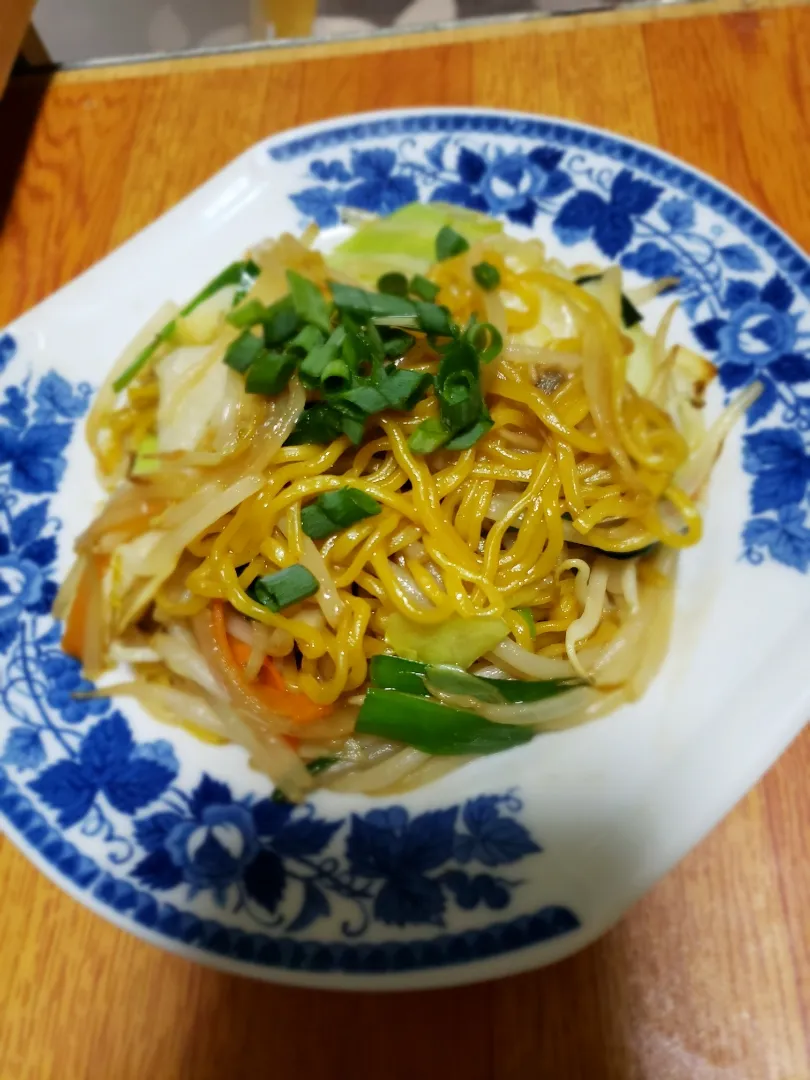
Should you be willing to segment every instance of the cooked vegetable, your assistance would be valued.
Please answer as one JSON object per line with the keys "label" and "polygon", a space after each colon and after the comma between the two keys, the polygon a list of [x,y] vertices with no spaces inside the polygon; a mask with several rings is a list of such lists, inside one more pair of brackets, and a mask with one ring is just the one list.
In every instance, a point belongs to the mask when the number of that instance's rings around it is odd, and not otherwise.
{"label": "cooked vegetable", "polygon": [[494,616],[479,616],[471,618],[452,616],[442,623],[435,626],[416,623],[395,612],[389,616],[384,640],[397,655],[431,664],[454,664],[465,669],[482,655],[490,650],[508,635],[508,626],[501,618]]}
{"label": "cooked vegetable", "polygon": [[253,394],[276,395],[286,388],[296,368],[297,361],[295,356],[289,353],[271,353],[264,350],[254,361],[248,370],[245,382],[245,390],[249,393]]}
{"label": "cooked vegetable", "polygon": [[436,238],[436,258],[439,262],[459,255],[469,250],[469,243],[465,238],[449,225],[445,225],[438,232]]}
{"label": "cooked vegetable", "polygon": [[368,517],[379,514],[381,509],[379,503],[360,490],[348,488],[322,494],[311,504],[301,510],[301,522],[303,531],[312,539],[322,539],[344,529]]}
{"label": "cooked vegetable", "polygon": [[371,688],[367,693],[358,715],[356,729],[359,734],[373,734],[382,738],[404,743],[430,754],[445,755],[490,754],[526,743],[531,737],[531,729],[503,724],[494,724],[470,711],[451,708],[433,701],[390,690]]}
{"label": "cooked vegetable", "polygon": [[108,500],[77,542],[77,559],[53,606],[66,625],[64,643],[92,678],[119,663],[132,665],[132,677],[95,693],[131,695],[162,719],[216,743],[234,738],[287,798],[302,799],[317,782],[343,792],[385,794],[429,782],[475,755],[519,745],[537,733],[590,721],[642,694],[664,657],[671,618],[676,551],[700,539],[702,522],[696,501],[726,436],[762,388],[753,383],[708,426],[703,414],[715,365],[670,339],[678,304],[672,303],[651,333],[643,326],[644,305],[677,283],[669,278],[627,293],[620,266],[569,268],[547,254],[538,240],[514,239],[489,217],[454,206],[407,206],[387,218],[364,219],[352,236],[327,257],[320,253],[316,228],[259,245],[247,260],[231,265],[181,310],[168,303],[120,356],[92,407],[86,432]]}
{"label": "cooked vegetable", "polygon": [[301,320],[317,328],[325,333],[329,333],[330,327],[330,317],[329,308],[321,292],[314,283],[292,270],[288,270],[286,276],[294,309]]}
{"label": "cooked vegetable", "polygon": [[235,371],[245,373],[248,369],[261,355],[265,354],[264,342],[248,330],[246,330],[229,345],[224,356],[224,362]]}
{"label": "cooked vegetable", "polygon": [[259,577],[250,585],[249,595],[259,603],[275,612],[300,602],[318,591],[318,582],[311,572],[301,565],[292,565],[272,574]]}
{"label": "cooked vegetable", "polygon": [[[228,286],[237,286],[234,301],[248,289],[259,273],[259,267],[251,260],[233,263],[213,279],[180,310],[179,317],[186,316],[211,296]],[[139,374],[156,352],[159,347],[170,339],[176,328],[177,320],[170,320],[155,336],[149,344],[142,349],[129,365],[113,382],[112,386],[115,393],[120,393]]]}
{"label": "cooked vegetable", "polygon": [[429,695],[432,688],[441,693],[461,697],[467,696],[481,701],[499,704],[532,702],[555,696],[582,684],[578,679],[549,679],[529,681],[476,676],[457,666],[448,664],[432,665],[388,655],[380,655],[372,658],[369,668],[369,675],[372,685],[418,695]]}
{"label": "cooked vegetable", "polygon": [[497,288],[500,284],[500,273],[496,267],[485,261],[475,265],[472,270],[473,276],[477,284],[484,290],[489,291]]}

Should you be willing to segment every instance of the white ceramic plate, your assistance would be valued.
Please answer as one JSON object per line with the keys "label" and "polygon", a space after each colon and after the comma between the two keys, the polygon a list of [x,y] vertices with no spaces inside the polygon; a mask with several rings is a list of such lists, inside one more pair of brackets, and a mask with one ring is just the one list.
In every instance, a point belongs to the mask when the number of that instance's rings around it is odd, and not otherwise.
{"label": "white ceramic plate", "polygon": [[[371,113],[286,132],[252,148],[136,238],[14,324],[0,340],[3,395],[0,404],[0,814],[10,838],[67,891],[122,927],[192,958],[267,979],[322,986],[394,988],[467,982],[548,963],[590,943],[718,821],[786,747],[810,711],[810,686],[804,674],[810,612],[808,498],[810,475],[810,263],[788,239],[730,192],[659,152],[577,125],[493,110]],[[322,793],[296,810],[268,800],[269,784],[249,768],[241,748],[214,748],[153,720],[130,703],[75,702],[79,670],[59,649],[59,630],[47,612],[76,535],[90,519],[98,493],[80,424],[90,393],[123,345],[167,297],[181,301],[257,239],[318,221],[329,243],[343,206],[386,212],[416,198],[452,200],[502,216],[518,235],[536,234],[569,261],[618,262],[639,281],[677,273],[684,310],[673,332],[716,358],[726,392],[759,376],[767,386],[748,427],[729,440],[712,481],[703,543],[682,557],[672,651],[645,699],[587,727],[537,738],[527,747],[480,760],[426,788],[392,801]]]}

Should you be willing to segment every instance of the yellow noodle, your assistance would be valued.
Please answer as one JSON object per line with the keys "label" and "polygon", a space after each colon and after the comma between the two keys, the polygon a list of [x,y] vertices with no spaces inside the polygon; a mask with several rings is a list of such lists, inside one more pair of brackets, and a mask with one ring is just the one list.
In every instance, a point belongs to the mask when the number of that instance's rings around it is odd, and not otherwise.
{"label": "yellow noodle", "polygon": [[[169,630],[174,620],[186,627],[215,599],[268,630],[252,639],[251,672],[260,687],[268,655],[290,687],[336,712],[300,728],[306,759],[340,753],[368,678],[368,659],[386,650],[386,624],[395,611],[427,630],[455,617],[503,616],[517,674],[568,671],[576,620],[588,643],[580,664],[626,632],[631,606],[647,604],[663,570],[652,556],[634,564],[635,602],[613,586],[584,612],[595,565],[604,578],[607,553],[629,553],[656,542],[669,552],[697,543],[703,529],[698,506],[673,480],[690,455],[686,439],[663,406],[673,380],[658,373],[656,392],[645,398],[627,382],[628,357],[633,345],[610,306],[621,293],[608,290],[621,279],[616,268],[605,273],[606,304],[570,279],[594,268],[567,269],[547,259],[540,243],[497,234],[427,271],[456,324],[463,327],[471,317],[494,323],[506,336],[507,351],[480,370],[481,393],[493,427],[467,450],[414,454],[408,439],[422,421],[439,417],[438,396],[429,392],[410,412],[389,410],[370,417],[359,447],[343,435],[326,444],[277,445],[263,435],[278,408],[273,400],[247,394],[237,403],[230,388],[220,418],[194,452],[161,455],[157,472],[127,482],[81,541],[82,552],[113,557],[157,531],[153,550],[138,551],[134,576],[112,606],[103,633],[121,626],[121,613],[149,613]],[[89,436],[101,475],[110,487],[126,474],[135,451],[158,424],[161,383],[153,365],[118,396],[108,383],[89,424]],[[268,304],[286,294],[286,268],[305,274],[328,296],[329,266],[310,245],[315,233],[299,241],[288,235],[254,253],[262,272],[247,296]],[[363,492],[377,502],[380,511],[315,542],[304,533],[302,511],[322,494],[348,488]],[[297,564],[317,569],[323,593],[275,613],[248,593],[257,577]],[[412,330],[413,344],[399,366],[436,375],[441,355],[428,335]],[[237,331],[220,323],[188,384],[217,364]],[[484,260],[498,269],[501,284],[487,293],[476,283],[472,268]],[[289,389],[292,417],[319,399],[294,380]],[[160,663],[144,668],[143,678],[172,686],[172,672]],[[143,633],[132,624],[123,643],[143,643]],[[137,572],[143,567],[171,572],[154,581]],[[174,343],[166,342],[155,352],[155,364],[168,356]],[[413,775],[434,775],[430,762]],[[660,357],[666,322],[654,350]],[[517,609],[531,610],[534,628]],[[555,318],[568,328],[554,336]],[[221,516],[208,524],[207,508]]]}

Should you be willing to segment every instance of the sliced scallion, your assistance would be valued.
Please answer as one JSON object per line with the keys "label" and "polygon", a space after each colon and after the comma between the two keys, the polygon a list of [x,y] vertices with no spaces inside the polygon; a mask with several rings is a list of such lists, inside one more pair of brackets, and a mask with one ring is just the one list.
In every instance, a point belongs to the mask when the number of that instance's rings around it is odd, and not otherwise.
{"label": "sliced scallion", "polygon": [[429,418],[422,422],[409,437],[408,444],[411,451],[417,454],[427,454],[433,452],[446,444],[450,438],[450,434],[438,418]]}
{"label": "sliced scallion", "polygon": [[406,369],[395,369],[385,373],[378,383],[379,390],[386,399],[388,406],[399,410],[410,411],[425,394],[433,382],[433,376],[428,372],[422,372]]}
{"label": "sliced scallion", "polygon": [[318,591],[318,581],[310,571],[300,564],[295,564],[277,572],[257,578],[247,590],[249,596],[257,602],[275,612],[300,602]]}
{"label": "sliced scallion", "polygon": [[478,354],[481,362],[486,364],[491,362],[501,353],[503,346],[502,336],[496,327],[490,323],[474,323],[468,330],[466,336]]}
{"label": "sliced scallion", "polygon": [[264,351],[251,365],[247,372],[245,383],[245,389],[248,393],[272,396],[278,394],[287,386],[296,367],[297,361],[295,356],[288,353],[272,353]]}
{"label": "sliced scallion", "polygon": [[471,711],[451,708],[434,701],[393,690],[372,687],[368,690],[357,718],[356,732],[360,734],[373,734],[409,745],[430,754],[443,755],[495,753],[528,742],[534,735],[531,727],[494,723]]}
{"label": "sliced scallion", "polygon": [[322,402],[315,402],[304,409],[291,433],[286,440],[286,445],[317,444],[326,444],[331,442],[341,434],[343,429],[341,414],[330,405]]}
{"label": "sliced scallion", "polygon": [[346,361],[336,356],[326,364],[321,374],[321,387],[324,393],[330,395],[339,395],[345,393],[350,387],[352,383],[352,373]]}
{"label": "sliced scallion", "polygon": [[483,261],[473,267],[472,274],[477,284],[486,291],[492,291],[500,285],[500,273],[496,267],[485,261]]}
{"label": "sliced scallion", "polygon": [[313,539],[321,539],[347,528],[361,520],[380,513],[381,507],[372,497],[359,490],[351,488],[344,488],[337,491],[323,493],[312,503],[302,509],[301,514],[302,530]]}
{"label": "sliced scallion", "polygon": [[326,340],[323,332],[316,327],[311,325],[307,325],[300,330],[286,345],[286,351],[290,352],[299,357],[305,357],[314,349],[323,344]]}
{"label": "sliced scallion", "polygon": [[449,225],[445,225],[439,231],[436,237],[435,246],[437,261],[442,261],[459,255],[469,250],[469,244],[465,238]]}
{"label": "sliced scallion", "polygon": [[384,355],[393,358],[399,358],[405,355],[414,344],[415,340],[412,336],[406,333],[392,333],[383,342]]}
{"label": "sliced scallion", "polygon": [[411,280],[409,286],[410,293],[415,296],[424,301],[431,302],[435,300],[440,290],[440,286],[431,281],[421,274],[417,274]]}
{"label": "sliced scallion", "polygon": [[262,340],[254,335],[250,330],[246,330],[229,345],[223,358],[225,363],[234,370],[241,373],[246,372],[250,367],[265,351]]}
{"label": "sliced scallion", "polygon": [[338,326],[324,343],[312,349],[300,365],[300,373],[302,381],[308,386],[318,386],[324,370],[329,363],[336,358],[346,336],[346,331],[342,326]]}
{"label": "sliced scallion", "polygon": [[532,680],[485,678],[449,665],[430,665],[389,655],[380,655],[372,658],[369,665],[369,679],[373,686],[424,695],[429,693],[428,684],[443,692],[463,695],[491,703],[499,702],[510,704],[524,704],[546,699],[563,693],[582,685],[581,681],[575,678]]}
{"label": "sliced scallion", "polygon": [[292,270],[287,270],[286,277],[295,310],[302,321],[318,328],[326,334],[330,332],[330,318],[329,307],[319,288],[313,282]]}
{"label": "sliced scallion", "polygon": [[265,306],[258,300],[253,298],[231,311],[226,317],[226,322],[238,328],[246,328],[252,326],[261,321],[265,317],[267,310]]}
{"label": "sliced scallion", "polygon": [[[251,259],[231,264],[213,279],[180,310],[181,317],[189,314],[201,304],[223,288],[234,285],[243,290],[241,296],[252,285],[259,273],[259,268]],[[118,394],[135,378],[149,361],[160,346],[172,336],[176,327],[176,320],[172,319],[158,331],[150,343],[142,349],[126,369],[113,383],[113,390]],[[238,292],[234,299],[237,303],[241,297]]]}
{"label": "sliced scallion", "polygon": [[358,287],[335,283],[329,283],[334,301],[339,310],[348,312],[363,319],[380,318],[391,316],[416,316],[416,309],[414,303],[402,297],[367,291]]}
{"label": "sliced scallion", "polygon": [[459,451],[468,449],[472,446],[493,427],[493,421],[485,409],[480,418],[464,431],[460,432],[451,439],[446,445],[446,449]]}
{"label": "sliced scallion", "polygon": [[390,403],[381,391],[373,385],[362,384],[353,386],[342,395],[343,399],[354,405],[365,414],[370,415],[384,410],[389,407]]}
{"label": "sliced scallion", "polygon": [[404,274],[397,272],[392,272],[381,275],[377,283],[377,288],[378,292],[395,296],[406,297],[408,293],[408,281]]}
{"label": "sliced scallion", "polygon": [[266,346],[272,348],[283,344],[296,334],[299,328],[300,320],[291,297],[288,295],[275,303],[268,308],[262,320],[264,331],[264,338]]}
{"label": "sliced scallion", "polygon": [[452,324],[448,310],[433,303],[421,301],[415,302],[418,325],[427,334],[450,337],[453,331]]}

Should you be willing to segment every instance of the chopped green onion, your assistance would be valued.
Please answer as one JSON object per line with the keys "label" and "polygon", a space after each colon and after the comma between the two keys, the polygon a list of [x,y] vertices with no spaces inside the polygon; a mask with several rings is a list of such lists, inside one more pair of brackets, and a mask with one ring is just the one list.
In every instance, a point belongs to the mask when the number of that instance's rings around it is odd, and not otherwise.
{"label": "chopped green onion", "polygon": [[500,274],[497,268],[485,260],[473,267],[472,274],[477,284],[486,291],[491,291],[497,288],[500,284],[501,279]]}
{"label": "chopped green onion", "polygon": [[415,339],[410,335],[406,333],[401,333],[397,334],[393,334],[383,341],[384,356],[394,358],[400,358],[406,354],[415,343]]}
{"label": "chopped green onion", "polygon": [[430,418],[423,421],[408,438],[408,446],[413,453],[420,454],[430,453],[444,446],[450,438],[450,434],[438,418]]}
{"label": "chopped green onion", "polygon": [[442,422],[450,432],[461,432],[474,424],[481,411],[482,402],[479,379],[477,371],[461,370],[447,375],[441,383],[437,378],[436,392],[439,399]]}
{"label": "chopped green onion", "polygon": [[532,610],[528,607],[523,607],[515,609],[515,610],[524,620],[527,623],[532,640],[535,640],[537,633],[536,624]]}
{"label": "chopped green onion", "polygon": [[643,318],[642,314],[623,292],[621,298],[621,315],[624,326],[629,329],[641,322]]}
{"label": "chopped green onion", "polygon": [[250,367],[265,351],[262,340],[254,335],[250,330],[246,330],[229,345],[223,358],[225,363],[234,370],[241,373],[246,372]]}
{"label": "chopped green onion", "polygon": [[301,329],[295,337],[290,340],[286,346],[286,351],[295,354],[300,358],[306,356],[314,349],[324,344],[326,339],[323,333],[316,326],[308,325]]}
{"label": "chopped green onion", "polygon": [[317,444],[326,444],[331,442],[342,433],[342,415],[330,405],[322,402],[315,402],[304,409],[297,422],[295,427],[286,441],[286,445]]}
{"label": "chopped green onion", "polygon": [[321,386],[325,394],[335,395],[343,394],[350,388],[352,381],[352,373],[346,361],[336,357],[326,364],[321,374]]}
{"label": "chopped green onion", "polygon": [[288,295],[275,303],[268,308],[262,320],[264,334],[265,346],[274,347],[283,344],[298,331],[300,322],[298,314],[294,306],[291,296]]}
{"label": "chopped green onion", "polygon": [[469,250],[469,244],[465,238],[449,225],[445,225],[439,231],[436,237],[435,244],[436,257],[437,261],[442,261],[459,255]]}
{"label": "chopped green onion", "polygon": [[159,347],[172,336],[176,327],[176,320],[173,319],[160,330],[148,345],[144,347],[122,374],[113,382],[113,390],[117,393],[121,392],[139,373],[152,357]]}
{"label": "chopped green onion", "polygon": [[534,733],[530,727],[492,723],[472,711],[450,708],[437,702],[392,690],[373,688],[368,690],[357,719],[356,732],[360,734],[373,734],[410,745],[427,753],[439,755],[474,754],[493,753],[529,742]]}
{"label": "chopped green onion", "polygon": [[355,446],[360,445],[364,436],[365,430],[365,419],[345,413],[341,417],[341,427],[342,433],[346,435]]}
{"label": "chopped green onion", "polygon": [[381,507],[372,497],[360,490],[352,488],[345,488],[336,491],[326,492],[320,495],[317,502],[323,511],[341,528],[346,528],[360,520],[380,513]]}
{"label": "chopped green onion", "polygon": [[226,317],[226,322],[238,328],[244,328],[249,327],[261,321],[266,316],[267,308],[258,300],[253,298],[231,311]]}
{"label": "chopped green onion", "polygon": [[317,386],[326,367],[332,360],[336,358],[346,336],[346,331],[342,326],[338,326],[332,333],[325,343],[313,349],[302,362],[299,369],[302,381],[308,386]]}
{"label": "chopped green onion", "polygon": [[413,295],[424,301],[431,302],[435,300],[440,290],[440,286],[431,281],[421,274],[416,274],[411,280],[409,287],[409,292]]}
{"label": "chopped green onion", "polygon": [[[237,288],[232,303],[234,307],[239,304],[258,278],[261,271],[259,266],[250,258],[242,262],[233,264],[223,272],[229,278],[223,284],[236,284]],[[211,295],[224,285],[220,284],[213,289]]]}
{"label": "chopped green onion", "polygon": [[415,316],[416,308],[412,302],[402,297],[370,292],[360,288],[332,282],[330,286],[335,304],[341,310],[365,319],[395,316]]}
{"label": "chopped green onion", "polygon": [[387,405],[398,410],[410,411],[424,395],[433,383],[433,376],[428,372],[422,372],[406,369],[395,369],[386,373],[379,381],[378,388],[387,401]]}
{"label": "chopped green onion", "polygon": [[312,503],[302,509],[301,514],[302,530],[313,539],[322,539],[346,528],[366,518],[381,513],[381,506],[363,491],[351,488],[344,488],[337,491],[323,493]]}
{"label": "chopped green onion", "polygon": [[[223,288],[234,285],[243,290],[242,295],[251,287],[260,273],[260,268],[250,259],[232,263],[213,279],[181,309],[180,315],[185,316],[206,300],[217,293]],[[233,301],[237,304],[241,297],[238,292]]]}
{"label": "chopped green onion", "polygon": [[377,283],[377,288],[378,292],[395,296],[406,297],[408,292],[408,281],[404,274],[397,272],[392,272],[381,275]]}
{"label": "chopped green onion", "polygon": [[492,361],[501,353],[503,346],[502,336],[496,327],[490,323],[474,323],[468,330],[466,334],[467,339],[472,344],[479,356],[480,361],[486,364]]}
{"label": "chopped green onion", "polygon": [[[180,310],[179,315],[186,316],[202,303],[226,286],[237,285],[245,289],[250,287],[259,273],[259,267],[251,260],[232,263],[213,279]],[[113,390],[118,394],[135,378],[161,345],[171,337],[176,327],[176,319],[172,319],[157,333],[149,344],[145,346],[126,369],[113,383]],[[233,300],[238,301],[241,297],[237,294]]]}
{"label": "chopped green onion", "polygon": [[333,521],[325,515],[316,502],[302,508],[301,513],[301,526],[305,534],[314,540],[323,539],[340,531]]}
{"label": "chopped green onion", "polygon": [[483,407],[483,399],[480,385],[478,356],[469,339],[465,337],[452,343],[442,354],[436,377],[436,394],[439,401],[441,420],[451,437],[469,428],[480,419]]}
{"label": "chopped green onion", "polygon": [[297,360],[295,356],[288,353],[271,353],[265,351],[255,360],[248,370],[245,382],[245,389],[247,393],[272,396],[280,393],[288,384],[297,364]]}
{"label": "chopped green onion", "polygon": [[385,410],[390,404],[386,397],[376,387],[369,385],[358,385],[351,388],[342,395],[342,399],[351,403],[364,413],[370,415]]}
{"label": "chopped green onion", "polygon": [[370,683],[377,687],[391,689],[419,696],[427,696],[425,680],[428,665],[396,656],[380,654],[372,657],[369,662],[368,675]]}
{"label": "chopped green onion", "polygon": [[428,334],[450,337],[454,333],[448,310],[435,304],[416,300],[415,305],[419,327]]}
{"label": "chopped green onion", "polygon": [[372,658],[369,667],[369,679],[373,686],[422,695],[428,695],[428,683],[444,692],[461,694],[494,704],[496,692],[501,703],[514,704],[531,703],[561,694],[582,685],[581,681],[575,678],[532,680],[488,678],[472,674],[452,665],[432,665],[388,655],[380,655]]}
{"label": "chopped green onion", "polygon": [[328,334],[330,330],[330,316],[329,307],[320,290],[313,282],[292,270],[287,270],[286,276],[294,308],[299,317],[305,322],[314,326]]}
{"label": "chopped green onion", "polygon": [[316,593],[319,587],[317,580],[311,572],[300,564],[295,564],[277,572],[257,578],[247,590],[248,595],[258,603],[276,612],[301,601]]}
{"label": "chopped green onion", "polygon": [[342,354],[354,371],[359,372],[366,365],[372,365],[383,360],[385,355],[384,343],[376,326],[369,322],[361,325],[356,323],[350,313],[343,313],[342,324],[345,330],[345,341],[342,347]]}
{"label": "chopped green onion", "polygon": [[478,701],[490,704],[504,704],[505,700],[496,686],[486,679],[482,679],[458,667],[450,665],[429,665],[425,677],[425,685],[433,695],[446,694],[454,696],[471,697]]}
{"label": "chopped green onion", "polygon": [[485,409],[482,416],[472,425],[467,429],[454,436],[446,445],[446,448],[450,450],[465,450],[473,445],[493,427],[493,421]]}

